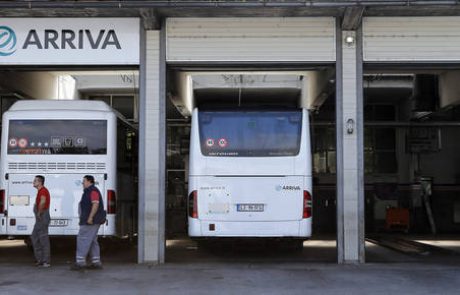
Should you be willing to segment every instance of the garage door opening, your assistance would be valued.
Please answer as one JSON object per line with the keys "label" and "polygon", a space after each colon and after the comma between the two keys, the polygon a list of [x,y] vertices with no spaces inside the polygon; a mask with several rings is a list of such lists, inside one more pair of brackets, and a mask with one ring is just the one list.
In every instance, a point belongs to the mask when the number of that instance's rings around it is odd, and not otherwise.
{"label": "garage door opening", "polygon": [[[24,187],[7,186],[2,204],[1,221],[2,239],[28,240],[34,221],[33,211],[30,207],[34,203],[30,196],[34,196],[37,192],[29,182],[38,174],[45,176],[45,183],[51,194],[50,214],[52,219],[49,230],[53,252],[53,261],[65,263],[74,256],[74,238],[78,230],[78,204],[82,192],[81,179],[86,174],[94,175],[100,188],[109,218],[101,231],[100,241],[107,261],[137,261],[135,244],[137,235],[138,209],[138,185],[137,181],[138,167],[138,151],[137,147],[139,76],[137,68],[113,68],[107,67],[99,69],[69,68],[49,69],[44,67],[39,69],[12,68],[0,72],[0,98],[2,115],[15,104],[16,114],[14,118],[10,114],[8,121],[4,120],[9,126],[2,149],[8,149],[8,154],[16,158],[5,162],[8,168],[6,180],[20,180]],[[109,119],[92,117],[87,114],[100,109],[102,113],[114,113]],[[90,101],[97,102],[86,109],[82,109],[83,104]],[[13,188],[20,192],[21,198],[14,197]],[[42,115],[46,112],[51,115]],[[25,110],[19,115],[21,109]]]}
{"label": "garage door opening", "polygon": [[460,123],[460,89],[458,85],[460,70],[450,67],[428,67],[380,68],[376,66],[366,70],[364,76],[364,133],[365,197],[366,261],[371,262],[404,261],[428,261],[440,259],[446,262],[459,257],[460,245],[460,238],[458,234],[460,228],[458,196],[460,191],[459,169],[458,164],[460,160],[458,156]]}
{"label": "garage door opening", "polygon": [[[166,235],[167,239],[166,262],[240,259],[266,259],[268,253],[275,260],[336,261],[335,178],[335,153],[335,135],[334,70],[325,67],[306,71],[293,70],[263,71],[207,71],[170,69],[168,75],[167,136]],[[261,119],[268,111],[276,116],[278,129],[283,127],[282,119],[286,111],[293,112],[290,124],[301,124],[301,107],[307,110],[304,115],[308,117],[310,123],[301,132],[310,133],[308,146],[310,163],[298,164],[297,170],[307,167],[312,170],[299,183],[295,183],[294,172],[284,175],[283,169],[294,169],[292,157],[283,164],[278,163],[278,173],[269,173],[275,165],[266,165],[263,172],[257,170],[261,164],[247,166],[243,163],[230,175],[225,176],[230,166],[242,159],[249,162],[259,157],[256,151],[265,143],[261,136],[271,124],[269,118]],[[213,171],[208,177],[208,183],[198,185],[191,172],[199,164],[189,160],[193,153],[193,128],[192,124],[194,107],[204,111],[201,116],[208,118],[205,123],[201,118],[198,123],[214,126],[205,139],[206,145],[199,148],[203,153],[203,148],[211,150],[201,161],[204,165],[202,169]],[[247,135],[246,142],[254,147],[244,146],[227,151],[230,155],[224,155],[228,162],[213,165],[208,158],[215,160],[217,155],[215,149],[224,149],[245,137],[244,127],[231,118],[243,113],[250,116],[254,136]],[[289,220],[298,218],[286,216],[298,214],[302,221],[302,211],[310,211],[314,219],[313,224],[297,225],[294,233],[289,227]],[[198,224],[193,225],[194,202],[189,199],[197,189],[198,198],[206,198],[205,202],[198,204],[198,215],[204,219]],[[269,156],[275,144],[284,146],[289,142],[287,137],[283,142],[274,142],[264,151],[266,164],[272,161]],[[268,190],[277,188],[281,193],[284,186],[287,190],[284,199]],[[313,228],[313,235],[303,237],[297,232]],[[268,225],[277,216],[286,226]],[[313,197],[313,207],[309,200],[303,200],[306,190]],[[217,115],[225,115],[224,125],[220,124]],[[290,134],[288,129],[280,129],[280,134]],[[253,187],[245,187],[244,181],[249,181]],[[299,202],[294,201],[297,193],[300,197]],[[283,159],[282,155],[277,154],[277,160]],[[289,149],[285,147],[281,151],[288,153]],[[213,134],[216,130],[225,135]],[[258,142],[250,143],[257,136]],[[238,185],[234,186],[233,181],[240,181]],[[200,135],[205,131],[201,130],[195,134]],[[289,205],[290,199],[296,205]],[[236,132],[234,136],[227,132]]]}

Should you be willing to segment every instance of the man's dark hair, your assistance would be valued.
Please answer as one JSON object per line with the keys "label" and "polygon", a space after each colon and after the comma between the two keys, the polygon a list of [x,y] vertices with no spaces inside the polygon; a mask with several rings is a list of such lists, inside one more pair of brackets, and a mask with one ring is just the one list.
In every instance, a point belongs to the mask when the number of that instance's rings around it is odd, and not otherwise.
{"label": "man's dark hair", "polygon": [[88,181],[93,184],[95,183],[95,180],[93,176],[91,175],[85,175],[84,178]]}
{"label": "man's dark hair", "polygon": [[35,178],[39,180],[42,185],[44,185],[45,181],[45,177],[41,175],[36,175]]}

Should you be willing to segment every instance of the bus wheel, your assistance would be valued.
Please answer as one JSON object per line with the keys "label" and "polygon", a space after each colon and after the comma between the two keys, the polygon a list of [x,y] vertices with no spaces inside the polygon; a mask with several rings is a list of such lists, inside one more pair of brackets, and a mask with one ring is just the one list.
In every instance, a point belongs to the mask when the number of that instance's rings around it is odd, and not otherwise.
{"label": "bus wheel", "polygon": [[290,251],[297,252],[301,252],[303,249],[303,240],[295,239],[290,239],[286,240],[280,241],[280,247],[285,250]]}
{"label": "bus wheel", "polygon": [[303,250],[303,242],[305,241],[301,240],[293,240],[291,246],[293,250],[293,251],[300,252]]}

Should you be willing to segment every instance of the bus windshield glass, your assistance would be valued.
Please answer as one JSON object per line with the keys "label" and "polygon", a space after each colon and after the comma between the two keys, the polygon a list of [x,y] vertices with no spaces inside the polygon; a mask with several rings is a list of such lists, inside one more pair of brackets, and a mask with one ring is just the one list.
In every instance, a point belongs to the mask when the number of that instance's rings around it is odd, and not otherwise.
{"label": "bus windshield glass", "polygon": [[71,154],[75,155],[88,154],[107,154],[107,120],[9,120],[8,147],[8,154]]}
{"label": "bus windshield glass", "polygon": [[300,145],[302,118],[302,112],[300,111],[200,111],[199,116],[200,144],[203,155],[208,156],[243,157],[267,157],[294,156],[299,153]]}

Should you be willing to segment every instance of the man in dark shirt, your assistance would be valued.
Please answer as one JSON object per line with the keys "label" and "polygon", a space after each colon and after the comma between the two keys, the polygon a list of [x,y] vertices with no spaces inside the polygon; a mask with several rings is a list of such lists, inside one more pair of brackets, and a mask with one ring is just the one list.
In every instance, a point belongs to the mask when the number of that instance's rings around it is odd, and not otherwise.
{"label": "man in dark shirt", "polygon": [[[95,185],[95,181],[93,175],[85,175],[82,182],[84,190],[79,206],[79,213],[80,219],[79,223],[80,227],[77,239],[76,261],[74,265],[72,265],[71,270],[81,270],[87,267],[93,269],[102,269],[102,266],[100,258],[100,249],[97,238],[98,232],[102,221],[103,207],[102,195]],[[91,263],[88,267],[86,264],[86,259],[89,254]]]}

